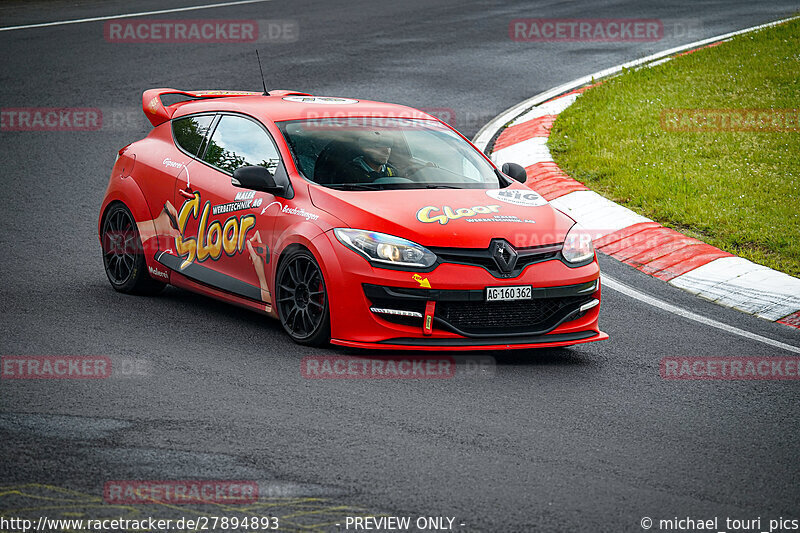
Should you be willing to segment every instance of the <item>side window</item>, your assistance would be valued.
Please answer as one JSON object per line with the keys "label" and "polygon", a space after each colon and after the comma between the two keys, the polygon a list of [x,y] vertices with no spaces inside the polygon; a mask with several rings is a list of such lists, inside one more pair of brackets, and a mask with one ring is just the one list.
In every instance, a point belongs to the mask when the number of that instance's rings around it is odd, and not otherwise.
{"label": "side window", "polygon": [[172,127],[175,140],[178,146],[190,154],[196,156],[205,137],[213,121],[214,115],[205,115],[201,116],[193,116],[179,119],[172,121]]}
{"label": "side window", "polygon": [[269,135],[254,121],[243,117],[228,115],[224,115],[220,120],[208,144],[203,160],[212,165],[224,171],[231,173],[236,169],[242,166],[253,165],[263,166],[274,174],[280,160],[279,154]]}

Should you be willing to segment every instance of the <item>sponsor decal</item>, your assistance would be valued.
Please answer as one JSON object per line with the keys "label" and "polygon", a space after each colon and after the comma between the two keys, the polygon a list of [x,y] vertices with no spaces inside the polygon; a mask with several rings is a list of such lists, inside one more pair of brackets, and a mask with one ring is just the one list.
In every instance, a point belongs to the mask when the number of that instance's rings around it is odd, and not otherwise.
{"label": "sponsor decal", "polygon": [[[273,205],[277,205],[281,213],[303,217],[307,220],[319,220],[319,215],[305,211],[305,209],[301,207],[289,207],[288,205],[284,205],[278,201],[274,201],[264,207],[263,207],[260,214],[262,215]],[[258,207],[255,203],[253,207]]]}
{"label": "sponsor decal", "polygon": [[149,110],[151,114],[156,114],[160,105],[160,100],[158,96],[152,98],[148,105],[148,110]]}
{"label": "sponsor decal", "polygon": [[259,92],[247,91],[238,91],[216,90],[207,90],[203,91],[196,91],[196,94],[207,95],[260,95],[263,94]]}
{"label": "sponsor decal", "polygon": [[235,201],[248,200],[253,199],[255,196],[255,192],[257,191],[252,190],[248,190],[246,191],[242,191],[238,192],[235,196]]}
{"label": "sponsor decal", "polygon": [[219,205],[213,206],[212,211],[212,215],[217,215],[237,211],[249,209],[253,207],[253,200],[246,200],[244,201],[237,201]]}
{"label": "sponsor decal", "polygon": [[423,277],[418,274],[413,274],[412,279],[417,282],[419,283],[420,287],[425,288],[431,288],[431,285],[428,279]]}
{"label": "sponsor decal", "polygon": [[302,96],[288,96],[283,98],[283,100],[301,103],[324,104],[333,104],[337,105],[350,104],[354,104],[358,102],[358,100],[346,98],[330,97]]}
{"label": "sponsor decal", "polygon": [[273,205],[277,204],[280,209],[280,212],[292,215],[295,215],[303,217],[307,220],[317,220],[319,217],[319,215],[305,211],[304,208],[289,207],[288,205],[284,205],[277,201],[269,204],[262,209],[261,213],[262,215]]}
{"label": "sponsor decal", "polygon": [[441,208],[434,206],[427,206],[422,208],[417,212],[416,217],[420,222],[427,223],[433,223],[437,222],[443,225],[448,223],[451,220],[467,217],[472,217],[481,214],[487,214],[496,213],[500,210],[500,205],[487,205],[485,206],[475,206],[468,208],[460,208],[454,209],[449,206],[445,206]]}
{"label": "sponsor decal", "polygon": [[167,272],[165,271],[158,270],[158,269],[148,265],[148,269],[151,275],[152,275],[166,279],[169,277]]}
{"label": "sponsor decal", "polygon": [[[201,198],[199,192],[195,192],[193,199],[186,200],[181,207],[177,218],[179,235],[175,237],[175,244],[178,255],[185,258],[180,268],[183,269],[196,260],[201,262],[209,258],[216,261],[224,251],[229,257],[244,251],[248,232],[255,226],[256,218],[253,214],[244,215],[240,217],[233,216],[222,222],[216,220],[209,222],[209,214],[211,210],[210,202],[206,200],[201,211],[200,206]],[[192,237],[185,237],[186,229],[190,217],[198,220],[197,235]]]}
{"label": "sponsor decal", "polygon": [[524,223],[529,223],[536,224],[535,220],[529,219],[522,219],[514,215],[496,215],[490,218],[483,217],[481,218],[468,218],[464,220],[467,222],[473,223],[492,222],[501,222]]}
{"label": "sponsor decal", "polygon": [[307,212],[302,208],[291,208],[285,204],[281,211],[283,213],[300,216],[305,218],[307,220],[317,220],[319,217],[319,215]]}
{"label": "sponsor decal", "polygon": [[436,300],[427,300],[425,308],[424,317],[423,334],[427,336],[431,335],[433,333],[432,322],[435,312],[436,304]]}
{"label": "sponsor decal", "polygon": [[171,160],[170,158],[165,158],[162,162],[162,163],[165,167],[172,168],[182,168],[184,167],[183,163]]}
{"label": "sponsor decal", "polygon": [[493,189],[485,191],[487,195],[492,198],[499,201],[515,205],[533,207],[547,204],[547,200],[537,193],[531,190],[511,189]]}

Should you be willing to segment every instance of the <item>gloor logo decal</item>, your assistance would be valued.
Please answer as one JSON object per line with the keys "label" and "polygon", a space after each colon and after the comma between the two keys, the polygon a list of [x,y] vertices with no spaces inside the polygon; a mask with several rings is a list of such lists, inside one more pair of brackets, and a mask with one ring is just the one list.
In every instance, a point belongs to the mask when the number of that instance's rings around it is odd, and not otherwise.
{"label": "gloor logo decal", "polygon": [[[183,269],[196,260],[201,262],[209,258],[213,260],[219,259],[223,250],[230,256],[244,251],[247,232],[254,227],[257,218],[252,214],[244,215],[240,217],[232,216],[223,222],[216,220],[209,223],[209,216],[211,209],[210,201],[206,201],[200,213],[200,196],[199,192],[194,192],[194,198],[184,201],[177,218],[180,235],[175,237],[175,242],[177,254],[185,259],[179,268]],[[190,217],[197,220],[199,212],[199,218],[196,236],[185,238],[186,228]]]}

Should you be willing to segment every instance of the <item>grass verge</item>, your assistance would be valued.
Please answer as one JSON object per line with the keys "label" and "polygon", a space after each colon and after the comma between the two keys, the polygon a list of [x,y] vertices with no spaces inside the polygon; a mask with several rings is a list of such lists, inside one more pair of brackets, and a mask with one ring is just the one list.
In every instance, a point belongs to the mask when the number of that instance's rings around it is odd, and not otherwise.
{"label": "grass verge", "polygon": [[[760,264],[800,277],[800,79],[800,19],[738,37],[726,43],[675,58],[656,67],[627,71],[585,92],[572,106],[560,114],[552,130],[548,145],[555,160],[566,173],[603,195],[669,227]],[[779,123],[752,121],[740,124],[758,131],[728,131],[724,121],[717,127],[701,122],[671,121],[673,110],[722,109],[794,110],[780,113],[782,131],[769,131]],[[674,131],[678,129],[699,129],[703,131]]]}

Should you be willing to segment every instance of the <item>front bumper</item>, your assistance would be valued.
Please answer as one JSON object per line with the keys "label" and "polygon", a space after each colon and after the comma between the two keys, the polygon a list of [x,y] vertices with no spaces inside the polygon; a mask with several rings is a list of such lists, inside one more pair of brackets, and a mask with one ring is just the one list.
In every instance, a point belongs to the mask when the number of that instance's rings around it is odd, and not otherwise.
{"label": "front bumper", "polygon": [[[393,270],[374,267],[363,258],[338,243],[321,236],[315,243],[327,247],[319,253],[326,258],[322,267],[327,282],[331,314],[332,344],[357,348],[407,350],[482,350],[555,347],[603,340],[609,337],[598,328],[600,292],[599,268],[596,261],[579,267],[571,267],[556,258],[528,265],[514,277],[499,278],[479,266],[443,262],[428,273]],[[532,299],[508,302],[485,302],[485,287],[532,285]]]}

